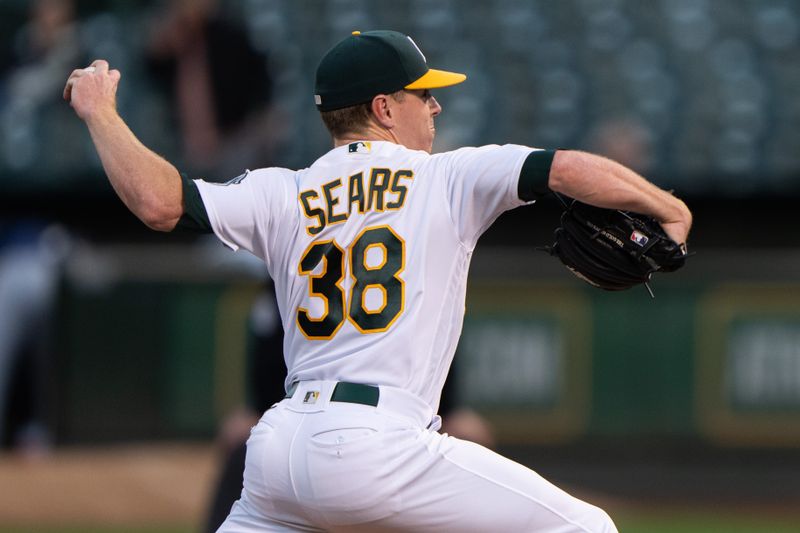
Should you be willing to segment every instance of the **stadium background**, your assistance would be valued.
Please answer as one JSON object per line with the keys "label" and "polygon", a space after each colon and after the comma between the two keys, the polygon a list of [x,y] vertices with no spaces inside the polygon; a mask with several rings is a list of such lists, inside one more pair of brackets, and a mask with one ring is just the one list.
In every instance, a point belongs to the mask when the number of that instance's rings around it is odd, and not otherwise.
{"label": "stadium background", "polygon": [[[432,64],[469,74],[465,85],[436,93],[446,112],[437,120],[437,150],[492,142],[589,149],[625,161],[664,188],[674,189],[696,212],[690,247],[697,253],[684,271],[654,280],[655,301],[643,289],[617,294],[599,292],[581,284],[535,247],[548,244],[560,209],[554,201],[504,215],[484,237],[474,259],[462,349],[461,401],[485,414],[495,427],[500,449],[557,482],[603,503],[626,531],[795,531],[800,520],[800,244],[794,215],[800,187],[800,5],[790,0],[668,0],[482,1],[239,0],[219,2],[224,16],[242,26],[253,47],[264,52],[273,82],[268,164],[301,168],[327,149],[330,143],[311,102],[314,67],[328,46],[354,29],[391,28],[412,34]],[[59,95],[68,71],[48,70],[45,77],[15,77],[33,2],[6,0],[0,3],[0,223],[7,228],[43,227],[36,243],[52,257],[55,292],[38,397],[50,452],[32,456],[9,449],[0,456],[0,531],[36,531],[63,525],[80,530],[191,530],[200,522],[214,467],[213,437],[224,415],[243,401],[246,316],[266,275],[256,262],[227,252],[213,240],[151,233],[123,208],[106,181],[85,129]],[[122,72],[119,111],[145,143],[187,169],[168,100],[150,77],[144,53],[148,31],[161,11],[158,2],[78,1],[74,12],[81,59],[103,57]],[[17,407],[12,401],[5,418],[13,423]],[[223,182],[239,172],[208,177]],[[71,493],[89,485],[84,500]]]}

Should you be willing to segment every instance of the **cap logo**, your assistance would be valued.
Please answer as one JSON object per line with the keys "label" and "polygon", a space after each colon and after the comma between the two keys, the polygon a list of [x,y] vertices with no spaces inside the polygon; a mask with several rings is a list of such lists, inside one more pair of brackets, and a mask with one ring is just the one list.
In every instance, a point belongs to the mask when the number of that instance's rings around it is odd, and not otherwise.
{"label": "cap logo", "polygon": [[410,36],[406,36],[407,38],[411,43],[420,55],[425,63],[427,64],[427,60],[426,58],[419,48]]}
{"label": "cap logo", "polygon": [[321,105],[322,101],[321,96],[317,94],[314,95],[315,104],[317,105]]}

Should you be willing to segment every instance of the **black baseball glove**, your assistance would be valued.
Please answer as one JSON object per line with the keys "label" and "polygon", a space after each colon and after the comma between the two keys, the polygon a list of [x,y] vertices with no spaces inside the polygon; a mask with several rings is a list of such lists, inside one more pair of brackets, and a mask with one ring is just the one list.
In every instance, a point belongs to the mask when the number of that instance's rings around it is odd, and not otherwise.
{"label": "black baseball glove", "polygon": [[545,248],[550,254],[558,257],[565,266],[580,278],[597,287],[607,290],[623,290],[639,284],[644,284],[652,296],[652,291],[648,284],[654,272],[672,272],[682,267],[688,255],[684,244],[678,244],[668,237],[658,222],[651,217],[624,211],[594,207],[574,200],[569,204],[562,200],[565,206],[560,225],[555,232],[555,241],[553,245]]}

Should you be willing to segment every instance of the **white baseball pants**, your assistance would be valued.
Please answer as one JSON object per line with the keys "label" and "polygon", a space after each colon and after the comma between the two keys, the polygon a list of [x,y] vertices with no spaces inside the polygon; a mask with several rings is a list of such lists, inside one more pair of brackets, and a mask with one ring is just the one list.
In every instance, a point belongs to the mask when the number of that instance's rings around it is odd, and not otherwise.
{"label": "white baseball pants", "polygon": [[273,406],[255,426],[248,441],[243,493],[218,531],[225,533],[250,533],[268,531],[396,532],[403,531],[438,532],[617,532],[613,522],[604,511],[567,494],[531,470],[478,445],[441,434],[427,428],[433,413],[423,401],[403,390],[381,387],[378,407],[329,400],[335,382],[309,381],[299,383],[294,395]]}

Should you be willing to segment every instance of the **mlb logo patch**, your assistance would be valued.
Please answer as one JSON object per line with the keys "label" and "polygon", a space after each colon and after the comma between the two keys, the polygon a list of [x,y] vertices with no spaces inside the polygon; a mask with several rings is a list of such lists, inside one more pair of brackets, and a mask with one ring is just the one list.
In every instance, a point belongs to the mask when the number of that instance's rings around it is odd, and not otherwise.
{"label": "mlb logo patch", "polygon": [[371,152],[371,142],[367,141],[357,141],[359,142],[350,143],[348,147],[348,153],[361,153],[363,154]]}
{"label": "mlb logo patch", "polygon": [[634,242],[640,246],[644,246],[648,243],[649,239],[647,236],[635,230],[634,230],[629,239]]}
{"label": "mlb logo patch", "polygon": [[320,395],[320,391],[307,391],[304,397],[303,403],[306,404],[315,404]]}

